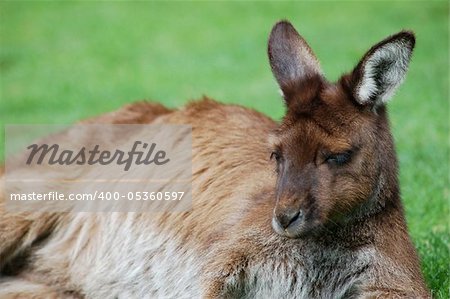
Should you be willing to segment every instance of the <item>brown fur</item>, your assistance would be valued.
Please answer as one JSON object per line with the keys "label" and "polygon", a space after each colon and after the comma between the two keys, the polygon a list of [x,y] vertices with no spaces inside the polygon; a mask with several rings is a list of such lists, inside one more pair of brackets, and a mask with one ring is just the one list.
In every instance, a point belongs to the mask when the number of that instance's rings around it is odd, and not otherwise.
{"label": "brown fur", "polygon": [[[251,297],[259,280],[274,283],[267,288],[277,288],[278,273],[286,276],[288,288],[281,291],[278,297],[302,295],[313,298],[340,294],[344,297],[381,298],[429,298],[421,273],[418,258],[407,232],[397,179],[397,162],[386,110],[384,106],[360,105],[353,92],[360,69],[343,77],[336,83],[329,83],[317,72],[319,68],[311,50],[304,40],[297,41],[290,25],[280,24],[275,32],[277,42],[293,41],[296,47],[306,47],[297,62],[307,66],[306,71],[298,70],[293,77],[282,74],[290,55],[298,55],[292,48],[285,58],[282,48],[271,52],[272,67],[283,91],[288,112],[280,124],[255,111],[235,105],[224,105],[206,98],[173,112],[157,104],[135,103],[120,110],[87,121],[87,123],[162,123],[191,124],[193,136],[193,209],[184,213],[120,215],[124,224],[132,216],[133,225],[126,235],[111,231],[123,240],[155,231],[168,243],[175,239],[179,240],[177,251],[182,256],[190,254],[199,259],[200,269],[192,279],[200,279],[202,298],[228,298]],[[98,250],[107,227],[103,226],[109,215],[87,215],[82,224],[77,222],[76,215],[27,213],[16,215],[9,213],[0,204],[0,256],[3,262],[0,266],[3,272],[25,280],[29,284],[41,285],[42,292],[85,296],[92,297],[93,291],[86,288],[81,278],[96,265],[89,254]],[[327,286],[339,285],[340,274],[350,272],[352,284],[341,293],[323,293]],[[350,160],[340,165],[328,160],[330,155],[351,151]],[[289,232],[293,213],[303,209],[303,220],[295,231]],[[8,271],[19,262],[22,252],[30,259],[17,271]],[[285,224],[287,230],[275,232],[272,226],[272,218]],[[67,253],[81,242],[83,246],[76,256]],[[165,252],[163,245],[155,257]],[[281,54],[283,60],[275,63]],[[123,260],[129,258],[124,251]]]}

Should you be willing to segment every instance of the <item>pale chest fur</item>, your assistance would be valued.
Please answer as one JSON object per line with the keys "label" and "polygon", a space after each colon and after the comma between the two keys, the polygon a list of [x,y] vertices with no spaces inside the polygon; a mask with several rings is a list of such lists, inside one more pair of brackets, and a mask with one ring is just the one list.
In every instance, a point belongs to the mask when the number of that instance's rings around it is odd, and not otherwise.
{"label": "pale chest fur", "polygon": [[[137,220],[130,216],[124,219],[122,215],[107,217],[86,218],[81,215],[63,233],[55,235],[36,255],[45,260],[54,262],[45,265],[56,265],[69,264],[67,271],[69,285],[75,285],[89,298],[201,298],[205,293],[208,285],[201,282],[205,280],[205,270],[212,262],[227,256],[231,257],[233,248],[226,246],[215,246],[214,250],[208,251],[200,250],[195,240],[184,240],[153,228],[151,222],[136,224]],[[272,246],[265,246],[265,250],[248,252],[247,261],[240,272],[225,281],[228,295],[234,298],[330,298],[349,297],[359,286],[374,257],[374,249],[366,248],[353,252],[337,247],[326,250],[307,244],[276,246],[279,240],[269,240],[267,242],[275,241]],[[54,252],[62,252],[62,246],[71,246],[72,250],[62,255],[54,255]],[[219,263],[216,271],[223,271]],[[45,267],[42,271],[53,272]]]}
{"label": "pale chest fur", "polygon": [[360,249],[352,253],[347,250],[336,248],[325,250],[308,245],[302,244],[295,248],[281,252],[274,251],[263,253],[261,257],[256,256],[255,261],[250,261],[244,275],[245,282],[238,286],[235,293],[231,292],[233,298],[352,298],[357,296],[360,292],[369,275],[375,253],[372,248]]}

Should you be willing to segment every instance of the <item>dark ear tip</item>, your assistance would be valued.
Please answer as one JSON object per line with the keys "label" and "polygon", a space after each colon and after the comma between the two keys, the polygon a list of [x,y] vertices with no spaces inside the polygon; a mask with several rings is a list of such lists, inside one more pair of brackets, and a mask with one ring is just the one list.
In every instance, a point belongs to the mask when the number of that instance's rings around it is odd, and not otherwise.
{"label": "dark ear tip", "polygon": [[409,30],[403,30],[393,36],[397,38],[395,39],[399,39],[407,43],[411,48],[412,49],[414,48],[416,39],[415,38],[415,34],[413,31]]}
{"label": "dark ear tip", "polygon": [[271,32],[271,36],[274,36],[272,35],[277,34],[283,32],[296,32],[295,28],[294,27],[289,21],[285,20],[280,20],[274,25]]}
{"label": "dark ear tip", "polygon": [[293,27],[293,26],[288,20],[283,19],[275,23],[276,24],[272,27],[275,28],[289,27]]}

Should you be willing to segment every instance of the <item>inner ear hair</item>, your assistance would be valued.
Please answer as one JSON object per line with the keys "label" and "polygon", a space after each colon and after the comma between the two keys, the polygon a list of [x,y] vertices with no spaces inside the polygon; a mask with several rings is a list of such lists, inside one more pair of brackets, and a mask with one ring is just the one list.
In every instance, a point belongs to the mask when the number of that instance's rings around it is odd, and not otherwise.
{"label": "inner ear hair", "polygon": [[270,34],[268,45],[268,55],[272,71],[284,95],[285,95],[287,90],[294,86],[299,82],[322,74],[319,62],[312,50],[305,40],[288,21],[280,21],[274,25]]}
{"label": "inner ear hair", "polygon": [[409,31],[402,31],[389,37],[372,47],[364,56],[352,73],[353,96],[360,105],[370,105],[375,108],[386,103],[393,95],[404,80],[409,64],[411,56],[415,43],[415,38],[413,33]]}

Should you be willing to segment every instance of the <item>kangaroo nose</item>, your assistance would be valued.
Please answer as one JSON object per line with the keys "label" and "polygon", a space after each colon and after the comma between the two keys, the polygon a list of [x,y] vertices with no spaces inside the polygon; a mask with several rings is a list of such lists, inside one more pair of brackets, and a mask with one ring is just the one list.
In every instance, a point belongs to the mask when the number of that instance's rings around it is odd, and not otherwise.
{"label": "kangaroo nose", "polygon": [[278,213],[276,217],[279,223],[282,227],[284,229],[285,229],[302,216],[302,212],[301,210],[297,210],[289,209],[279,213]]}

